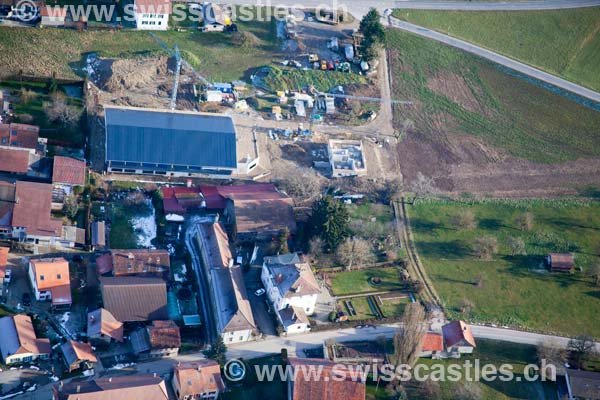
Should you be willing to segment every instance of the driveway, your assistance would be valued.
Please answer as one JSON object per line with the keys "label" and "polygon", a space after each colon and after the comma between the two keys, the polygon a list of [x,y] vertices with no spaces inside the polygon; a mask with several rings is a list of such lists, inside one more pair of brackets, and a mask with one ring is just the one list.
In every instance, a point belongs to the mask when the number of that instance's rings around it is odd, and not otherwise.
{"label": "driveway", "polygon": [[269,313],[267,303],[268,299],[266,295],[257,296],[253,293],[258,289],[263,288],[263,287],[260,277],[262,266],[253,265],[249,269],[243,273],[244,281],[248,293],[248,297],[251,305],[254,318],[258,328],[264,336],[276,336],[276,330],[275,326],[274,315]]}

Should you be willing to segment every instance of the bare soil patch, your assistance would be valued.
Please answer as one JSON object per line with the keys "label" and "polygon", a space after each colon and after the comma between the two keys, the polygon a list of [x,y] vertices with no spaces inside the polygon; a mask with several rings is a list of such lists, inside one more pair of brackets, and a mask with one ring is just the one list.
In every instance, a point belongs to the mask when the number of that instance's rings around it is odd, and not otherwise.
{"label": "bare soil patch", "polygon": [[416,179],[418,172],[433,178],[436,189],[454,194],[465,192],[503,197],[549,197],[567,194],[577,194],[581,187],[600,184],[600,160],[583,159],[559,164],[541,164],[509,156],[487,145],[478,138],[467,136],[459,136],[440,134],[435,140],[420,133],[411,133],[397,145],[401,169],[405,182],[409,184]]}
{"label": "bare soil patch", "polygon": [[440,72],[433,77],[429,78],[427,83],[427,87],[435,92],[444,96],[456,103],[460,105],[468,111],[480,113],[485,115],[486,113],[485,107],[479,103],[471,89],[462,77],[450,71],[445,70]]}

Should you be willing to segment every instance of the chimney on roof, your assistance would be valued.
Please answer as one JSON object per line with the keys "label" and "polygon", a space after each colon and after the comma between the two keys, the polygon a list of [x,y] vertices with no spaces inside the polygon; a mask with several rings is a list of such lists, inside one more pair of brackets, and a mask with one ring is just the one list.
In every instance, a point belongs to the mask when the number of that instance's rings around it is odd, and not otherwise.
{"label": "chimney on roof", "polygon": [[154,379],[155,378],[157,377],[157,373],[155,371],[153,374]]}
{"label": "chimney on roof", "polygon": [[112,382],[112,377],[109,377],[108,381],[111,382]]}
{"label": "chimney on roof", "polygon": [[234,262],[233,258],[230,258],[228,264],[229,268],[232,268],[234,266]]}
{"label": "chimney on roof", "polygon": [[280,284],[283,280],[283,275],[280,273],[278,273],[275,280],[276,280],[276,283]]}
{"label": "chimney on roof", "polygon": [[129,252],[128,255],[128,259],[133,260],[134,258],[134,256],[132,252]]}
{"label": "chimney on roof", "polygon": [[77,393],[80,393],[81,389],[81,386],[79,385],[77,385],[76,390]]}
{"label": "chimney on roof", "polygon": [[215,222],[213,223],[217,224],[219,221],[220,215],[218,212],[215,217]]}
{"label": "chimney on roof", "polygon": [[296,288],[295,292],[300,292],[302,288],[302,284],[299,284]]}

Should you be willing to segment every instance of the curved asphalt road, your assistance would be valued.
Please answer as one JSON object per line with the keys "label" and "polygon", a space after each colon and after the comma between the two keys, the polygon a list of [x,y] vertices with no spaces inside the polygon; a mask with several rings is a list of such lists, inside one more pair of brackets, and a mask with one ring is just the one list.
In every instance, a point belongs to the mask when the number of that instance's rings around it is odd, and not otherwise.
{"label": "curved asphalt road", "polygon": [[400,20],[390,16],[389,21],[390,26],[435,40],[471,53],[507,67],[524,74],[548,83],[560,88],[600,103],[600,93],[568,81],[507,57],[473,44],[423,27]]}

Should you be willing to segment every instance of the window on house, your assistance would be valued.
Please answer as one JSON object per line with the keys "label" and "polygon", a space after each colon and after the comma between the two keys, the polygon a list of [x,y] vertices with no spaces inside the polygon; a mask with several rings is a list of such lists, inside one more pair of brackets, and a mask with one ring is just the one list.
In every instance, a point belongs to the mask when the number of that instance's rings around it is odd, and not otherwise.
{"label": "window on house", "polygon": [[243,341],[243,336],[240,336],[239,339],[241,341]]}
{"label": "window on house", "polygon": [[60,279],[62,278],[61,274],[57,274],[57,279],[61,280]]}
{"label": "window on house", "polygon": [[44,279],[44,275],[40,275],[40,280],[43,281]]}

